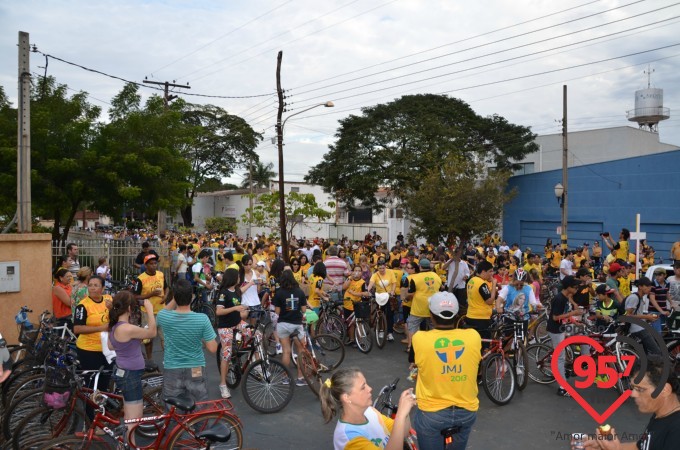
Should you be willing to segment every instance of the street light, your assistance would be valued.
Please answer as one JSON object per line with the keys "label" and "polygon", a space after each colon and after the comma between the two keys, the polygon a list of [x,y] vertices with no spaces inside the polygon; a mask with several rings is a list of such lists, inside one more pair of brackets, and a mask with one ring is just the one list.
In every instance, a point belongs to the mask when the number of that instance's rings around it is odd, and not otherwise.
{"label": "street light", "polygon": [[561,208],[563,206],[564,196],[564,188],[562,184],[561,183],[557,183],[554,188],[554,192],[558,202]]}
{"label": "street light", "polygon": [[292,117],[303,113],[320,106],[329,107],[334,107],[333,102],[327,100],[327,102],[314,105],[290,115],[282,122],[277,123],[277,140],[278,148],[279,170],[279,197],[280,219],[280,228],[281,238],[282,256],[284,261],[288,263],[289,249],[285,221],[286,216],[285,212],[284,183],[283,142],[283,132],[286,122]]}

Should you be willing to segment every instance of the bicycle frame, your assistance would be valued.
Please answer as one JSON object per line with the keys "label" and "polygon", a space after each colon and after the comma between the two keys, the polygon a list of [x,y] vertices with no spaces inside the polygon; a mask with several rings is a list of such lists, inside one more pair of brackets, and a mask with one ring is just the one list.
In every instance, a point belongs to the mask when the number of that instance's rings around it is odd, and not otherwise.
{"label": "bicycle frame", "polygon": [[[231,412],[233,406],[229,400],[219,399],[196,403],[196,411],[184,414],[177,413],[177,407],[172,405],[168,412],[157,416],[149,416],[136,419],[120,420],[108,415],[104,407],[98,405],[98,411],[87,432],[83,433],[76,433],[76,437],[83,436],[83,441],[92,442],[100,441],[103,439],[95,434],[97,429],[101,429],[104,433],[127,449],[152,449],[163,448],[161,444],[183,431],[187,432],[196,438],[196,432],[185,424],[191,420],[216,413],[220,413],[233,419],[242,427],[242,423],[239,417]],[[126,437],[133,433],[139,425],[150,425],[158,430],[158,434],[151,444],[139,447],[128,442]],[[169,426],[173,420],[177,423],[168,433]],[[127,425],[133,425],[129,430]]]}

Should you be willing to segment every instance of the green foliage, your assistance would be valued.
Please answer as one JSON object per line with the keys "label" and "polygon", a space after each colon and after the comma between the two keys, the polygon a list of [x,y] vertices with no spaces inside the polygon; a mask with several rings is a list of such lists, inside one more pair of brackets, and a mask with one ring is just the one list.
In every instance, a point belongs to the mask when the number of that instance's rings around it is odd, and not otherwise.
{"label": "green foliage", "polygon": [[[292,237],[295,227],[302,222],[312,220],[322,221],[332,217],[333,213],[326,210],[322,206],[334,208],[336,203],[330,202],[326,205],[319,205],[314,195],[310,193],[303,193],[291,192],[285,195],[285,228],[289,241]],[[279,191],[262,194],[252,196],[257,200],[253,208],[247,208],[246,213],[242,215],[240,221],[245,224],[261,227],[269,228],[273,234],[279,235],[280,226],[279,201],[280,203]]]}
{"label": "green foliage", "polygon": [[[403,200],[405,196],[418,190],[423,182],[422,175],[437,167],[452,154],[468,160],[474,158],[501,169],[512,169],[511,159],[520,160],[527,154],[539,150],[534,141],[535,135],[526,127],[510,124],[501,116],[479,117],[464,101],[440,95],[425,94],[404,96],[390,103],[364,108],[361,116],[352,115],[340,121],[336,142],[320,163],[312,168],[305,179],[311,183],[322,185],[325,191],[334,194],[342,203],[351,207],[357,203],[379,210],[394,199]],[[379,188],[387,188],[389,195],[379,202],[375,195]]]}
{"label": "green foliage", "polygon": [[230,183],[222,183],[220,179],[216,178],[208,178],[203,181],[203,183],[197,187],[197,192],[213,192],[223,190],[233,190],[238,189],[238,186]]}
{"label": "green foliage", "polygon": [[414,235],[426,237],[430,242],[446,241],[452,244],[457,237],[464,241],[468,240],[474,235],[481,235],[496,230],[502,214],[504,204],[514,196],[515,192],[506,192],[507,182],[512,173],[508,170],[490,170],[488,173],[475,162],[457,155],[450,155],[437,167],[431,169],[421,176],[422,183],[418,189],[404,197],[404,205],[414,223]]}
{"label": "green foliage", "polygon": [[269,182],[277,175],[273,170],[274,164],[270,162],[266,165],[259,161],[257,161],[253,164],[248,166],[250,174],[243,180],[241,188],[250,188],[250,178],[252,177],[253,188],[269,188]]}
{"label": "green foliage", "polygon": [[232,218],[222,217],[212,217],[205,219],[205,227],[208,232],[213,233],[221,233],[236,232],[236,219]]}

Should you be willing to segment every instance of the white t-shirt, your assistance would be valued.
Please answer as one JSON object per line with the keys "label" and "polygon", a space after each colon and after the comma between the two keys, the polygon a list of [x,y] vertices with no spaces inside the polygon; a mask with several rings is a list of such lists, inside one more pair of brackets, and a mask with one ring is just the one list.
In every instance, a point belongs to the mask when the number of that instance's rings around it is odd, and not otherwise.
{"label": "white t-shirt", "polygon": [[178,270],[177,268],[177,273],[186,273],[188,267],[188,263],[187,258],[183,253],[179,253],[177,257],[177,264]]}
{"label": "white t-shirt", "polygon": [[[469,267],[467,263],[461,259],[459,262],[453,262],[449,265],[448,269],[447,278],[447,286],[456,289],[460,289],[465,288],[465,278],[470,276],[470,271]],[[455,280],[452,280],[455,269],[457,264],[460,266]]]}
{"label": "white t-shirt", "polygon": [[[627,310],[632,308],[636,308],[632,314],[637,315],[646,314],[648,310],[648,305],[649,303],[648,298],[646,295],[640,298],[638,294],[632,293],[625,300],[625,309]],[[630,327],[630,333],[635,333],[644,329],[640,326],[632,323]]]}
{"label": "white t-shirt", "polygon": [[[258,287],[255,285],[253,285],[244,292],[242,292],[241,304],[247,306],[260,306],[261,304],[258,294]],[[244,283],[245,282],[249,282],[253,277],[257,278],[258,276],[256,272],[251,269],[251,273],[250,278],[246,272]]]}
{"label": "white t-shirt", "polygon": [[[371,448],[384,449],[387,444],[390,434],[390,429],[393,423],[387,423],[392,421],[379,413],[376,409],[369,407],[364,414],[367,420],[364,424],[357,425],[348,423],[338,420],[333,437],[335,450],[344,450],[350,441],[359,440],[355,444],[361,443],[363,448]],[[369,447],[371,443],[375,447]]]}
{"label": "white t-shirt", "polygon": [[[560,272],[559,277],[561,281],[567,275],[572,275],[574,274],[573,269],[573,262],[567,259],[563,259],[560,264]],[[567,269],[565,270],[563,271],[567,274],[563,273],[562,269]]]}

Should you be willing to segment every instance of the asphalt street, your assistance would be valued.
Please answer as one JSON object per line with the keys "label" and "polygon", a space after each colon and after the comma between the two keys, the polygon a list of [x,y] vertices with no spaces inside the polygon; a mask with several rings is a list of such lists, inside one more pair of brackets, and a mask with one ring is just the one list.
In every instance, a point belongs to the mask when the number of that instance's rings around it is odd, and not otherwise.
{"label": "asphalt street", "polygon": [[[497,406],[488,399],[481,386],[479,390],[480,408],[467,448],[476,450],[531,449],[568,449],[571,433],[580,432],[593,433],[598,424],[581,408],[573,398],[563,398],[556,395],[557,385],[540,385],[530,381],[524,392],[517,392],[510,403],[504,406]],[[275,414],[260,414],[246,405],[240,387],[232,391],[232,400],[236,412],[243,422],[244,449],[332,449],[332,439],[335,423],[324,424],[317,397],[306,387],[297,387],[293,399],[283,411]],[[383,350],[375,348],[368,354],[363,354],[352,348],[347,348],[346,357],[341,367],[359,367],[365,375],[376,397],[381,387],[400,377],[399,387],[393,398],[397,398],[403,389],[414,386],[405,379],[408,375],[408,363],[403,343],[388,343]],[[632,440],[643,431],[650,417],[639,413],[630,398],[606,421]],[[612,389],[606,390],[591,388],[583,394],[600,413],[618,398],[618,393]],[[219,398],[219,377],[214,354],[206,354],[210,397]],[[156,349],[155,358],[159,363],[163,359],[160,351]]]}

